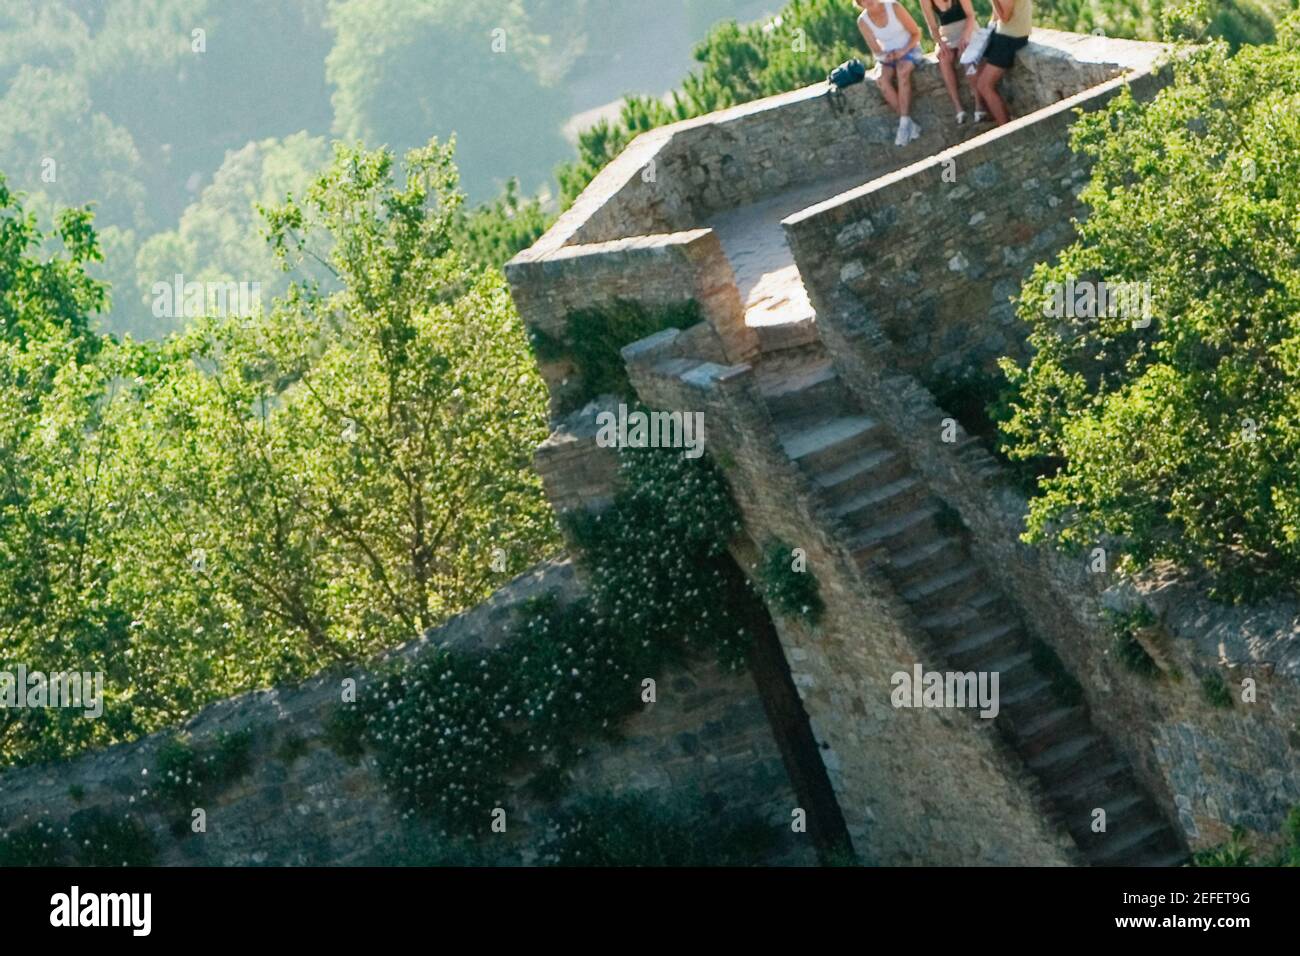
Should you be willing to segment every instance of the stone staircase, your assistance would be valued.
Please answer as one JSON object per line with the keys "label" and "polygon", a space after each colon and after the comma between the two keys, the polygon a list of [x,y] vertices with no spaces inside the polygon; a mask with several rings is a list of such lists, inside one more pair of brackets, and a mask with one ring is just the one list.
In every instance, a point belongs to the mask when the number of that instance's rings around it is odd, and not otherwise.
{"label": "stone staircase", "polygon": [[[910,607],[942,659],[929,665],[947,670],[999,672],[1001,709],[994,723],[1040,783],[1047,799],[1091,865],[1172,866],[1185,862],[1186,855],[1176,835],[1137,780],[1131,768],[1091,722],[1085,707],[1077,701],[1050,651],[1026,631],[1008,597],[972,557],[959,517],[932,494],[887,430],[866,415],[838,377],[822,345],[816,342],[764,353],[756,366],[756,377],[784,449],[812,485],[816,503],[863,572],[884,578]],[[1092,833],[1093,809],[1106,808],[1107,832]]]}

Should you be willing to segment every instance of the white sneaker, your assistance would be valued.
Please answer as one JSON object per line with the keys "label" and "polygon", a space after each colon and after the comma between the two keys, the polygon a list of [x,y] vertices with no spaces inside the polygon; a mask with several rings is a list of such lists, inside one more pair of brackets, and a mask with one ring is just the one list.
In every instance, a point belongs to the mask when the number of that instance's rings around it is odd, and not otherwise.
{"label": "white sneaker", "polygon": [[967,118],[967,114],[965,110],[960,110],[955,115],[955,121],[956,125],[960,126],[965,124]]}
{"label": "white sneaker", "polygon": [[910,132],[910,120],[906,117],[901,117],[895,141],[895,145],[901,147],[906,145],[911,141]]}
{"label": "white sneaker", "polygon": [[978,124],[985,121],[989,115],[983,111],[975,110],[973,117],[973,123]]}
{"label": "white sneaker", "polygon": [[921,127],[909,118],[909,142],[918,139],[922,133]]}

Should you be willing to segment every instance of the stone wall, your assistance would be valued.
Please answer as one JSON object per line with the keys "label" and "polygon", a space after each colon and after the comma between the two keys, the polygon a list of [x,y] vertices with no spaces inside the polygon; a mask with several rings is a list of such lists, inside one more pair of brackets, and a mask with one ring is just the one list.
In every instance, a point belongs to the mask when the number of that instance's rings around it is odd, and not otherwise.
{"label": "stone wall", "polygon": [[[737,318],[740,307],[733,276],[713,237],[699,233],[718,213],[812,183],[869,182],[971,138],[976,128],[955,126],[934,60],[916,73],[914,115],[925,133],[905,151],[892,146],[897,121],[871,82],[833,94],[821,83],[645,132],[599,173],[585,191],[536,244],[515,257],[505,270],[525,324],[555,334],[568,311],[622,298],[654,306],[696,297],[722,341],[720,362],[745,362],[754,344]],[[1031,113],[1153,58],[1152,45],[1039,30],[1007,81],[1007,97],[1018,114]],[[542,371],[554,394],[562,393],[572,368],[561,362],[543,364]],[[1068,210],[1045,209],[1065,221]]]}
{"label": "stone wall", "polygon": [[[657,154],[658,174],[671,183],[688,182],[691,207],[700,222],[716,212],[755,202],[794,187],[856,174],[864,183],[910,163],[915,156],[935,153],[969,138],[972,128],[955,126],[934,55],[914,75],[914,116],[924,135],[904,151],[893,146],[898,119],[871,81],[832,95],[823,83],[725,110],[673,126],[674,134]],[[1017,69],[1009,73],[1005,93],[1016,114],[1028,115],[1086,88],[1093,87],[1150,56],[1150,45],[1108,42],[1045,30],[1036,32],[1034,40],[1019,56]]]}
{"label": "stone wall", "polygon": [[[1177,675],[1149,682],[1120,666],[1101,610],[1117,575],[1087,573],[1084,560],[1020,543],[1026,504],[997,461],[959,426],[953,442],[941,440],[949,414],[921,382],[941,373],[1011,355],[1025,357],[1024,331],[1010,303],[1034,263],[1047,260],[1074,237],[1070,217],[1084,214],[1075,199],[1088,165],[1064,146],[1074,109],[1098,109],[1127,82],[1139,97],[1152,95],[1163,79],[1145,73],[1110,83],[787,219],[787,234],[818,315],[818,331],[844,380],[871,415],[886,423],[931,488],[962,515],[977,555],[1015,600],[1032,629],[1054,649],[1083,687],[1094,720],[1114,740],[1194,849],[1220,842],[1238,825],[1262,842],[1276,841],[1288,808],[1300,804],[1300,682],[1295,675],[1297,611],[1284,605],[1245,613],[1211,604],[1192,583],[1168,572],[1132,582],[1125,604],[1135,605],[1138,592],[1163,616],[1168,637],[1164,653]],[[1247,676],[1258,684],[1258,702],[1221,710],[1207,704],[1199,682],[1208,673],[1221,673],[1235,690]]]}
{"label": "stone wall", "polygon": [[[815,332],[865,413],[882,423],[926,485],[968,527],[972,555],[1081,685],[1091,720],[1115,745],[1192,849],[1220,842],[1238,825],[1262,842],[1276,839],[1288,808],[1299,803],[1300,609],[1283,604],[1244,611],[1210,605],[1193,583],[1166,571],[1122,583],[1114,574],[1088,574],[1082,559],[1020,542],[1026,503],[987,450],[958,427],[955,442],[942,440],[949,415],[922,382],[1027,348],[1011,302],[1035,263],[1049,259],[1072,239],[1088,162],[1068,149],[1069,128],[1078,112],[1100,109],[1127,86],[1139,97],[1151,96],[1166,79],[1154,66],[1164,51],[1151,45],[1039,31],[1005,82],[1019,121],[965,140],[950,122],[932,65],[918,72],[916,117],[927,132],[914,152],[889,149],[893,123],[870,86],[831,96],[817,86],[654,131],[638,139],[524,260],[587,259],[580,244],[704,226],[719,213],[802,185],[860,175],[863,184],[785,219],[786,238],[817,315]],[[828,607],[817,628],[776,616],[779,638],[856,849],[864,859],[883,863],[1077,863],[1073,844],[1053,823],[1022,763],[988,727],[966,715],[889,707],[889,675],[933,654],[909,610],[884,582],[858,573],[817,521],[815,504],[778,442],[755,381],[754,366],[775,359],[709,347],[701,334],[668,331],[623,350],[639,397],[663,409],[705,412],[710,450],[732,484],[750,538],[735,545],[742,561],[775,539],[805,550]],[[574,419],[563,423],[538,456],[557,504],[579,506],[594,470],[588,425]],[[1102,608],[1140,604],[1155,610],[1161,625],[1142,634],[1165,672],[1151,681],[1121,666]],[[511,278],[526,322],[547,321],[529,287],[535,277],[515,267]],[[1237,694],[1230,710],[1213,707],[1201,689],[1202,677],[1216,674]],[[1255,702],[1240,699],[1245,679],[1255,682]],[[581,274],[565,280],[581,294]]]}
{"label": "stone wall", "polygon": [[[11,831],[40,820],[62,825],[74,814],[98,807],[135,818],[149,830],[163,865],[310,865],[415,863],[412,850],[432,835],[430,825],[405,816],[389,801],[371,755],[354,763],[334,752],[325,736],[325,719],[340,705],[340,672],[295,687],[253,692],[208,707],[181,728],[199,748],[223,731],[253,730],[252,771],[219,789],[205,803],[207,833],[192,833],[183,817],[180,837],[171,832],[177,814],[161,810],[150,794],[158,749],[172,734],[161,734],[56,765],[15,769],[0,776],[0,831]],[[583,760],[571,770],[569,795],[642,792],[668,800],[698,799],[720,817],[755,813],[770,821],[781,836],[775,863],[811,863],[815,858],[809,845],[790,831],[791,810],[797,805],[751,677],[698,663],[658,680],[658,701],[627,719],[618,743],[593,742]],[[581,589],[568,562],[551,562],[525,574],[478,607],[391,654],[413,659],[438,647],[491,647],[505,638],[523,602],[546,592],[572,599]],[[560,804],[538,802],[517,779],[500,803],[507,812],[507,832],[498,838],[517,860],[530,861]],[[359,693],[365,695],[368,676],[358,672]]]}
{"label": "stone wall", "polygon": [[[713,231],[694,230],[675,234],[645,236],[593,244],[562,247],[543,259],[517,259],[506,267],[515,300],[529,327],[556,338],[565,335],[565,318],[574,311],[606,308],[622,300],[654,310],[695,302],[699,307],[706,324],[692,333],[695,349],[720,361],[745,361],[752,356],[756,347],[754,334],[745,327],[742,307],[731,267]],[[550,392],[553,417],[574,385],[572,363],[562,360],[541,362],[540,369]]]}
{"label": "stone wall", "polygon": [[[1294,638],[1300,627],[1300,608],[1282,604],[1247,611],[1214,605],[1203,597],[1204,589],[1167,571],[1123,586],[1117,574],[1089,572],[1090,555],[1074,556],[1020,542],[1027,504],[995,459],[958,424],[954,442],[942,440],[949,413],[915,377],[899,370],[909,364],[897,344],[869,321],[825,321],[829,309],[819,305],[819,330],[843,377],[870,415],[885,423],[930,487],[963,517],[975,553],[1015,601],[1033,631],[1053,648],[1082,686],[1093,719],[1117,745],[1194,850],[1222,841],[1238,825],[1262,842],[1277,841],[1288,808],[1300,804],[1300,648]],[[1128,672],[1115,657],[1112,632],[1101,611],[1107,602],[1133,607],[1140,596],[1164,618],[1168,639],[1159,650],[1178,674],[1152,682]],[[1202,676],[1219,672],[1236,690],[1242,678],[1255,678],[1259,701],[1223,711],[1209,705],[1199,687]],[[1123,601],[1105,591],[1113,586],[1124,593]],[[1106,555],[1111,570],[1120,554]]]}
{"label": "stone wall", "polygon": [[968,712],[894,708],[890,703],[891,676],[931,657],[912,614],[889,589],[873,587],[852,569],[851,558],[825,536],[806,487],[779,446],[748,366],[722,366],[678,359],[671,333],[625,351],[637,393],[656,408],[704,412],[711,456],[723,466],[749,531],[760,548],[775,540],[804,549],[826,604],[825,617],[814,627],[774,614],[781,643],[859,858],[882,865],[1061,865],[1077,862],[1077,853],[1067,834],[1051,820],[1034,781],[991,726]]}
{"label": "stone wall", "polygon": [[[564,244],[594,243],[627,236],[682,230],[703,224],[713,213],[757,201],[796,186],[854,173],[864,182],[908,164],[916,155],[928,155],[968,138],[971,129],[954,126],[934,55],[914,75],[914,117],[924,131],[921,139],[903,152],[892,146],[898,120],[871,81],[832,95],[824,82],[683,121],[643,134],[595,179],[576,205],[528,255],[544,255]],[[1132,69],[1150,64],[1152,44],[1037,30],[1006,80],[1004,94],[1017,116],[1029,114]]]}
{"label": "stone wall", "polygon": [[1033,264],[1045,261],[1075,238],[1073,220],[1083,212],[1076,198],[1090,173],[1087,158],[1069,150],[1069,128],[1078,112],[1100,109],[1127,84],[1141,97],[1153,91],[1158,77],[1147,74],[1108,82],[982,136],[788,218],[783,225],[822,325],[870,322],[889,337],[901,367],[924,375],[954,371],[968,365],[988,365],[1004,354],[1024,358],[1025,344],[1012,303]]}

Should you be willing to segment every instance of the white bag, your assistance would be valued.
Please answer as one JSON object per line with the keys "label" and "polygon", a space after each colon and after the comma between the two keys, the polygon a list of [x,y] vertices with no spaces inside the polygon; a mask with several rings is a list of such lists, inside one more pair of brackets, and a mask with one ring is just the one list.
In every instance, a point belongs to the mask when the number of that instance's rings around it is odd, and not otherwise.
{"label": "white bag", "polygon": [[989,25],[977,29],[973,32],[969,43],[960,58],[960,64],[973,67],[980,61],[986,50],[994,31],[994,21],[990,21]]}

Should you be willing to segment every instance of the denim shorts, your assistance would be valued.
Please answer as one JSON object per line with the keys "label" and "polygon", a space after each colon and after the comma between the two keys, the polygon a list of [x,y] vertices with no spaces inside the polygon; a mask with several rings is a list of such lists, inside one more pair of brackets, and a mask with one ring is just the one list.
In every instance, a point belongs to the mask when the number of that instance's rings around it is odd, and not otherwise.
{"label": "denim shorts", "polygon": [[[923,65],[926,61],[924,56],[921,51],[919,46],[914,47],[898,61],[891,63],[879,63],[883,69],[895,68],[901,60],[906,60],[912,63],[916,67]],[[886,51],[887,53],[892,51]]]}

